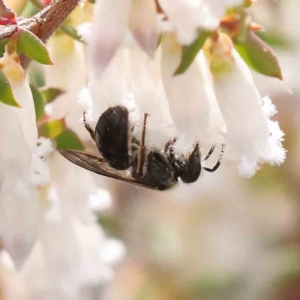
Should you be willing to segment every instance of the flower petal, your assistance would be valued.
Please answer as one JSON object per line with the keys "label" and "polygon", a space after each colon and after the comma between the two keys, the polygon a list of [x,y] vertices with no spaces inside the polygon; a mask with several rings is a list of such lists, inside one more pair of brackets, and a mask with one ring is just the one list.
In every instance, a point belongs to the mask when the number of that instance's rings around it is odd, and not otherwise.
{"label": "flower petal", "polygon": [[192,43],[198,36],[198,29],[201,28],[209,31],[216,29],[220,21],[209,11],[208,2],[210,1],[194,0],[159,0],[161,7],[168,17],[168,21],[171,27],[176,28],[178,36],[178,41],[183,45],[188,45]]}
{"label": "flower petal", "polygon": [[168,35],[163,38],[162,43],[162,58],[161,63],[162,73],[162,77],[170,108],[170,112],[177,130],[179,137],[177,142],[177,146],[182,153],[188,153],[192,145],[195,141],[199,141],[203,143],[213,143],[220,142],[218,135],[222,128],[223,121],[215,99],[208,73],[206,63],[202,52],[200,52],[198,59],[194,61],[185,73],[177,76],[173,76],[175,70],[181,58],[181,49],[180,45],[176,43],[174,36]]}
{"label": "flower petal", "polygon": [[206,1],[211,12],[215,17],[219,18],[225,15],[227,10],[231,8],[243,5],[245,1],[243,0],[206,0]]}
{"label": "flower petal", "polygon": [[25,78],[25,72],[20,64],[19,58],[15,52],[11,54],[6,53],[2,59],[2,63],[4,64],[3,72],[7,77],[11,85],[13,93],[15,98],[22,108],[18,112],[19,117],[22,123],[22,128],[25,136],[30,147],[32,151],[35,149],[37,140],[37,134],[36,117],[33,97],[31,91],[30,87],[28,83]]}
{"label": "flower petal", "polygon": [[214,87],[218,102],[227,127],[228,134],[226,143],[229,151],[235,152],[240,161],[239,172],[248,177],[252,176],[259,167],[257,163],[266,162],[278,164],[283,162],[285,157],[285,151],[282,147],[281,143],[283,135],[278,126],[267,118],[274,114],[276,110],[270,101],[266,100],[265,106],[258,91],[254,84],[252,76],[248,67],[236,51],[232,47],[231,42],[227,36],[222,35],[219,40],[213,43],[211,49],[210,65],[214,81]]}
{"label": "flower petal", "polygon": [[90,80],[88,85],[93,103],[93,109],[92,118],[93,122],[97,122],[101,114],[110,107],[118,105],[124,105],[125,98],[128,94],[128,77],[127,58],[127,54],[125,50],[120,49],[115,56],[100,78],[96,76],[90,76]]}
{"label": "flower petal", "polygon": [[18,268],[21,266],[26,258],[34,242],[38,232],[38,226],[40,219],[40,215],[39,204],[35,187],[31,185],[30,178],[32,153],[24,134],[20,118],[18,109],[0,103],[0,119],[5,129],[1,132],[0,136],[1,144],[6,146],[0,148],[0,161],[3,163],[1,168],[3,172],[2,185],[0,197],[0,233],[4,247],[9,253]]}
{"label": "flower petal", "polygon": [[131,0],[112,0],[108,1],[104,0],[100,0],[96,2],[93,23],[92,34],[89,46],[90,55],[89,56],[90,62],[89,60],[90,67],[93,73],[99,76],[113,57],[119,45],[123,38],[127,28],[128,20],[131,4]]}
{"label": "flower petal", "polygon": [[131,13],[130,11],[129,27],[132,33],[136,40],[144,51],[151,57],[153,57],[158,43],[158,36],[157,15],[155,3],[153,0],[134,0],[132,4]]}

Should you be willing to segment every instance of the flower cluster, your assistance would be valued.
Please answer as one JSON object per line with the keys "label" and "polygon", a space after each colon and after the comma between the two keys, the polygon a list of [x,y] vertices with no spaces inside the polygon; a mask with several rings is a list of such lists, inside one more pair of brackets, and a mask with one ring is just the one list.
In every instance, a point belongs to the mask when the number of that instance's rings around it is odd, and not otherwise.
{"label": "flower cluster", "polygon": [[[48,115],[44,120],[38,121],[36,96],[37,90],[30,86],[16,50],[16,35],[8,44],[0,63],[1,80],[6,78],[2,85],[0,107],[1,126],[0,139],[0,208],[0,297],[4,299],[83,299],[87,287],[97,290],[103,283],[112,278],[113,274],[112,266],[125,255],[125,247],[121,241],[107,238],[98,222],[94,211],[102,208],[107,209],[110,204],[110,195],[98,187],[91,175],[71,165],[54,150],[55,142],[42,136],[39,126],[56,113],[56,108],[50,105],[46,108]],[[11,94],[9,106],[5,102],[7,94]],[[107,204],[102,206],[102,201]]]}
{"label": "flower cluster", "polygon": [[[277,110],[268,97],[261,97],[253,81],[249,65],[261,73],[275,72],[274,77],[280,77],[273,54],[265,47],[254,50],[262,56],[268,55],[275,65],[259,66],[251,59],[251,52],[246,52],[251,63],[247,63],[238,47],[244,47],[254,37],[248,17],[241,18],[252,1],[236,0],[110,0],[97,0],[96,4],[81,3],[75,12],[61,28],[84,43],[80,44],[71,37],[58,32],[48,42],[48,49],[55,66],[43,67],[46,83],[34,87],[32,78],[26,76],[15,48],[9,43],[0,62],[0,82],[9,82],[15,100],[6,105],[4,96],[0,93],[0,121],[4,129],[0,132],[0,172],[0,295],[7,299],[95,299],[102,284],[113,276],[112,266],[122,258],[126,250],[121,241],[107,238],[95,216],[94,211],[110,206],[110,194],[103,189],[101,180],[90,173],[71,164],[53,149],[68,148],[83,150],[89,137],[81,121],[83,109],[87,111],[87,116],[91,126],[95,125],[99,117],[107,108],[122,104],[128,108],[134,136],[140,137],[144,113],[148,113],[146,136],[146,147],[162,150],[168,142],[176,137],[174,149],[177,153],[187,156],[195,143],[200,143],[203,152],[216,145],[226,144],[225,159],[236,163],[239,173],[247,177],[254,175],[262,163],[281,164],[285,158],[285,151],[282,145],[284,135],[277,122],[270,120]],[[25,32],[25,40],[33,42],[32,33]],[[34,45],[45,54],[49,53],[38,42]],[[37,65],[32,63],[29,74]],[[94,21],[90,20],[94,8]],[[88,89],[84,87],[88,76]],[[79,105],[75,102],[79,92]],[[45,61],[53,63],[46,55]],[[255,46],[263,45],[259,42]]]}
{"label": "flower cluster", "polygon": [[[150,113],[146,140],[149,145],[162,149],[168,140],[176,136],[175,150],[186,156],[195,142],[199,141],[202,148],[208,148],[214,145],[226,144],[226,158],[236,162],[240,174],[247,177],[253,176],[263,162],[280,165],[285,159],[285,151],[282,146],[283,134],[276,122],[269,119],[276,112],[269,98],[262,99],[254,83],[248,66],[236,50],[229,36],[219,30],[219,19],[229,9],[238,9],[243,6],[243,1],[178,1],[161,0],[156,2],[148,0],[136,2],[116,0],[112,2],[98,1],[96,6],[92,30],[89,41],[90,82],[89,87],[94,104],[94,111],[91,119],[95,121],[108,107],[121,104],[128,106],[132,112],[132,124],[136,126],[134,134],[139,135],[143,113]],[[178,74],[178,67],[182,64],[185,54],[206,31],[211,33],[185,72]]]}

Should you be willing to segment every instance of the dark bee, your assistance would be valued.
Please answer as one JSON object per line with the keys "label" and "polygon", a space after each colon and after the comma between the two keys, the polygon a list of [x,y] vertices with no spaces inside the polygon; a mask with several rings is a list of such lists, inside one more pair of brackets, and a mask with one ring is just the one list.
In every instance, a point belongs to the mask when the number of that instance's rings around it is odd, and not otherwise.
{"label": "dark bee", "polygon": [[[60,150],[60,153],[66,158],[73,163],[98,174],[152,189],[164,190],[172,187],[177,183],[179,178],[186,183],[191,183],[196,181],[200,175],[201,171],[201,156],[198,143],[195,146],[187,159],[181,155],[175,154],[172,147],[176,141],[175,139],[167,143],[163,151],[149,150],[145,146],[146,123],[148,114],[145,114],[141,139],[139,140],[131,135],[131,130],[128,118],[129,113],[126,107],[120,106],[116,106],[108,109],[101,115],[96,126],[95,131],[91,129],[85,118],[85,113],[83,118],[85,126],[98,148],[101,156],[97,157],[83,152],[72,150]],[[217,163],[212,169],[204,167],[205,171],[214,172],[220,166],[224,147],[222,144],[221,154]],[[214,150],[213,146],[204,160],[208,159]]]}

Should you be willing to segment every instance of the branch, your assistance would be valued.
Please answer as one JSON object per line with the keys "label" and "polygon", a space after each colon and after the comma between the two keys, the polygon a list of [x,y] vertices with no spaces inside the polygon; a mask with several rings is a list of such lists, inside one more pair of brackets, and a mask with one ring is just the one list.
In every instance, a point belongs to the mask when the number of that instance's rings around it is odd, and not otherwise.
{"label": "branch", "polygon": [[[51,4],[46,7],[41,11],[34,16],[28,19],[18,21],[17,27],[22,27],[32,32],[39,37],[42,41],[46,41],[54,32],[65,20],[73,10],[80,1],[81,0],[53,0]],[[17,25],[10,25],[4,27],[0,32],[0,41],[6,39],[10,38],[14,31]]]}

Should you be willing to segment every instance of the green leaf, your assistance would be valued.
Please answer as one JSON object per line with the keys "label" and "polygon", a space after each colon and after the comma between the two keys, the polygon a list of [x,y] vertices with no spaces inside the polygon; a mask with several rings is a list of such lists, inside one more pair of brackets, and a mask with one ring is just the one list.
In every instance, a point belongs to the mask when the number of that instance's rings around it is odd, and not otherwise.
{"label": "green leaf", "polygon": [[39,11],[36,6],[31,3],[32,2],[27,2],[27,3],[22,12],[21,15],[24,18],[29,18],[33,16],[39,12]]}
{"label": "green leaf", "polygon": [[39,135],[42,136],[55,139],[57,137],[61,134],[63,133],[66,128],[65,122],[64,119],[58,119],[56,120],[52,120],[44,122],[39,128]]}
{"label": "green leaf", "polygon": [[44,68],[38,63],[34,61],[32,61],[29,66],[29,71],[28,69],[29,75],[29,80],[31,85],[33,85],[38,88],[45,86],[45,77]]}
{"label": "green leaf", "polygon": [[3,72],[0,69],[0,101],[8,105],[16,107],[22,107],[17,102],[15,98],[10,84],[9,81]]}
{"label": "green leaf", "polygon": [[34,101],[35,110],[36,114],[36,119],[37,121],[41,120],[44,116],[45,101],[42,93],[35,87],[31,85],[32,86],[30,86]]}
{"label": "green leaf", "polygon": [[99,224],[105,231],[114,236],[119,236],[121,232],[121,225],[118,218],[112,215],[102,214],[98,214],[97,216],[97,220]]}
{"label": "green leaf", "polygon": [[43,5],[41,0],[30,0],[30,1],[36,8],[41,10],[42,9],[43,9],[45,5],[44,3]]}
{"label": "green leaf", "polygon": [[234,40],[234,44],[236,49],[247,64],[250,67],[254,70],[264,75],[277,78],[282,79],[282,75],[278,60],[273,50],[264,42],[253,32],[249,31],[247,35],[246,35],[244,39],[238,39]]}
{"label": "green leaf", "polygon": [[200,31],[198,37],[192,44],[188,46],[184,46],[182,49],[182,55],[180,64],[176,70],[174,74],[174,75],[178,75],[184,73],[188,68],[191,64],[203,45],[210,33],[211,32],[205,31]]}
{"label": "green leaf", "polygon": [[83,150],[84,148],[83,144],[78,137],[75,132],[70,129],[67,129],[55,138],[56,142],[56,148],[59,149],[66,149],[79,150]]}
{"label": "green leaf", "polygon": [[65,91],[61,89],[57,88],[49,87],[51,88],[46,88],[40,89],[40,91],[43,95],[46,102],[47,103],[49,103],[53,101],[59,96],[64,93],[65,93]]}
{"label": "green leaf", "polygon": [[4,57],[3,56],[5,52],[5,47],[9,40],[7,39],[3,39],[5,40],[1,40],[0,43],[0,57]]}
{"label": "green leaf", "polygon": [[49,54],[45,45],[38,37],[31,32],[23,28],[20,28],[20,31],[17,43],[17,52],[21,52],[27,56],[31,59],[36,61],[42,64],[49,65],[53,65],[53,63],[50,58]]}
{"label": "green leaf", "polygon": [[65,23],[63,23],[60,27],[61,30],[66,34],[76,40],[82,43],[84,43],[84,41],[83,41],[81,36],[80,36],[75,28]]}
{"label": "green leaf", "polygon": [[287,50],[292,48],[295,46],[292,40],[289,39],[285,34],[278,31],[258,31],[257,34],[261,39],[269,45],[275,48],[280,49]]}

